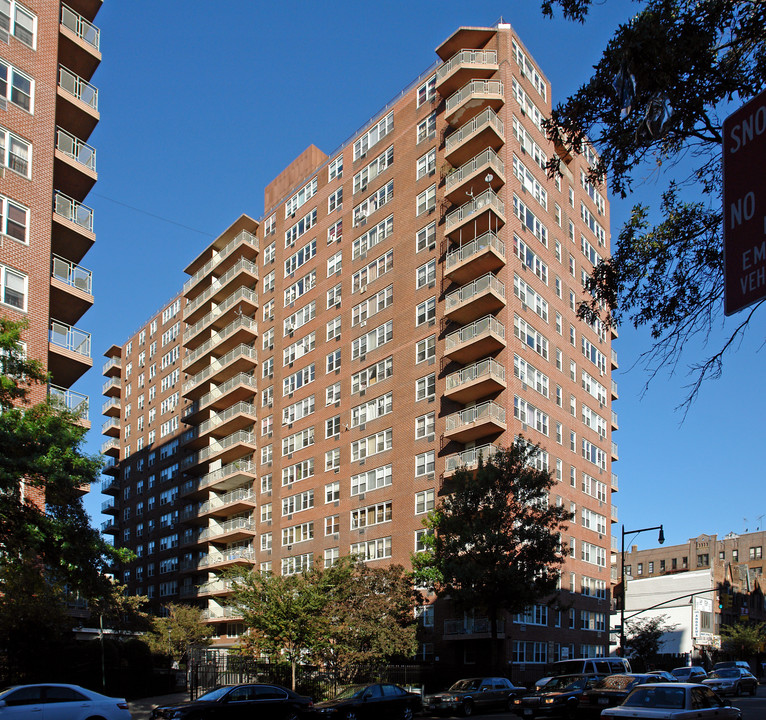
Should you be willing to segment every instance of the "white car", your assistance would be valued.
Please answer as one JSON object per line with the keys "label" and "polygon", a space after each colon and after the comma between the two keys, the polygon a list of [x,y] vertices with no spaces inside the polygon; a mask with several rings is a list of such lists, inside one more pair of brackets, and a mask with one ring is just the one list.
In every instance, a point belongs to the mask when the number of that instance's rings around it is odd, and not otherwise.
{"label": "white car", "polygon": [[34,715],[37,720],[88,720],[98,718],[105,720],[132,720],[125,698],[108,697],[76,685],[45,683],[46,684],[24,685],[8,687],[0,692],[0,720],[26,720]]}
{"label": "white car", "polygon": [[732,706],[721,699],[708,687],[702,685],[689,683],[656,683],[643,685],[634,689],[620,706],[603,710],[601,716],[602,720],[621,720],[629,718],[640,720],[666,719],[671,720],[685,720],[690,717],[696,720],[704,720],[708,718],[718,720],[742,720],[741,710]]}

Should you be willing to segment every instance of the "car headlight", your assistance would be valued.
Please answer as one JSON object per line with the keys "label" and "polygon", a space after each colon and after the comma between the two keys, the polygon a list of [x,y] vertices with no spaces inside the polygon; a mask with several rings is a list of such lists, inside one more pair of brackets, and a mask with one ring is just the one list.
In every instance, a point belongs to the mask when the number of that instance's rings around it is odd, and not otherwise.
{"label": "car headlight", "polygon": [[547,704],[552,704],[556,702],[557,698],[551,697],[547,698],[545,698],[544,702]]}
{"label": "car headlight", "polygon": [[513,701],[514,705],[520,705],[522,704],[522,700],[519,698],[514,698]]}

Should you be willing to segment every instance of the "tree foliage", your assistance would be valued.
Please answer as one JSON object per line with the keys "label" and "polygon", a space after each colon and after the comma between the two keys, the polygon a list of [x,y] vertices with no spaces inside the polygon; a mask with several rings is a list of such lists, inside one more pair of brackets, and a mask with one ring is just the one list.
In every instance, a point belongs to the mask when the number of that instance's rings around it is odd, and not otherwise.
{"label": "tree foliage", "polygon": [[[426,550],[413,556],[413,569],[418,582],[432,586],[440,596],[449,596],[456,605],[467,610],[485,610],[491,623],[493,640],[497,638],[497,620],[501,610],[513,613],[520,612],[554,593],[566,552],[559,534],[572,515],[564,507],[548,501],[553,480],[550,474],[534,467],[539,449],[519,438],[513,445],[485,459],[481,457],[475,472],[462,468],[453,476],[451,490],[423,523],[430,532],[425,538]],[[492,642],[492,663],[495,664],[496,642]]]}
{"label": "tree foliage", "polygon": [[166,607],[167,615],[162,617],[156,617],[152,619],[150,632],[146,637],[146,641],[153,652],[169,656],[176,662],[186,662],[192,649],[210,645],[212,641],[213,628],[206,623],[200,609],[189,605],[171,604]]}
{"label": "tree foliage", "polygon": [[148,596],[130,595],[127,586],[114,579],[105,593],[89,601],[89,608],[91,621],[111,630],[118,635],[129,634],[149,629],[151,625],[149,615],[142,609],[149,601]]}
{"label": "tree foliage", "polygon": [[[648,327],[653,341],[642,357],[652,377],[663,368],[676,368],[686,342],[698,335],[705,340],[721,314],[723,285],[721,145],[723,118],[763,89],[766,78],[766,4],[758,0],[643,0],[637,13],[617,28],[588,81],[564,102],[554,107],[545,129],[561,152],[549,162],[549,171],[555,174],[567,153],[584,153],[588,140],[600,154],[590,177],[595,184],[607,179],[613,191],[624,198],[648,174],[665,183],[657,220],[646,205],[637,204],[612,249],[612,256],[600,262],[586,286],[593,298],[582,302],[579,313],[589,321],[599,316],[608,323],[630,322],[636,327]],[[690,367],[693,378],[686,404],[692,401],[705,378],[720,376],[724,354],[744,332],[757,306],[746,313],[720,349]],[[542,11],[550,16],[558,5],[566,18],[584,23],[592,0],[544,0]]]}
{"label": "tree foliage", "polygon": [[646,665],[659,653],[661,647],[664,643],[663,635],[674,632],[679,625],[666,623],[668,616],[665,614],[626,622],[625,638],[626,652],[628,656],[637,657],[643,660]]}
{"label": "tree foliage", "polygon": [[741,659],[747,659],[763,652],[766,647],[766,623],[741,621],[734,625],[726,625],[721,628],[721,649],[732,656]]}

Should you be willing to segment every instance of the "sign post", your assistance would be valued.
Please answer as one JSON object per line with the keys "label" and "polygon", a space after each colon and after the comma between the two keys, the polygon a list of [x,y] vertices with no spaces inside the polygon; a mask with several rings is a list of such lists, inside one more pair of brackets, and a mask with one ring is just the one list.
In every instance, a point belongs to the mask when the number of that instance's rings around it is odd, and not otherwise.
{"label": "sign post", "polygon": [[766,90],[725,119],[723,127],[723,200],[724,238],[724,312],[728,316],[766,297],[766,172]]}

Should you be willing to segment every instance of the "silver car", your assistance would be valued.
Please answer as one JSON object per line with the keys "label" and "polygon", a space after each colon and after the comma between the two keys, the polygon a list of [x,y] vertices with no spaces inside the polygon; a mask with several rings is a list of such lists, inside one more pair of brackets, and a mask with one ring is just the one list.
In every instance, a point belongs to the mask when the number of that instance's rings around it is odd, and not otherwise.
{"label": "silver car", "polygon": [[44,683],[45,684],[23,685],[10,687],[0,691],[0,720],[27,720],[33,716],[41,720],[87,720],[91,718],[101,718],[105,720],[131,720],[131,716],[125,699],[109,697],[76,685],[66,684]]}
{"label": "silver car", "polygon": [[657,683],[636,687],[620,706],[604,710],[601,715],[602,720],[620,720],[631,718],[642,720],[662,719],[679,720],[690,718],[697,720],[713,719],[720,720],[742,720],[741,710],[730,705],[720,698],[708,687],[699,684],[683,683]]}

